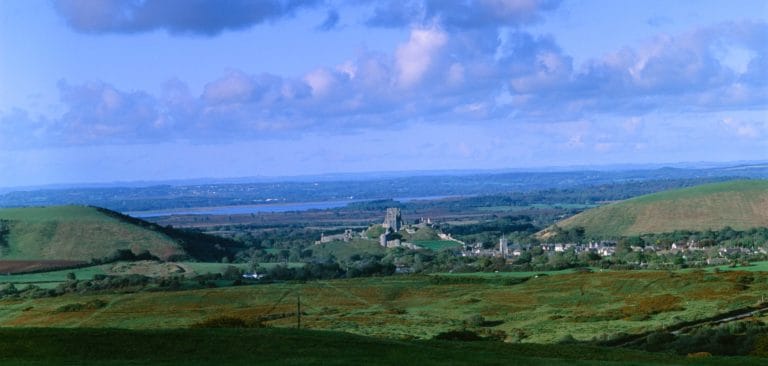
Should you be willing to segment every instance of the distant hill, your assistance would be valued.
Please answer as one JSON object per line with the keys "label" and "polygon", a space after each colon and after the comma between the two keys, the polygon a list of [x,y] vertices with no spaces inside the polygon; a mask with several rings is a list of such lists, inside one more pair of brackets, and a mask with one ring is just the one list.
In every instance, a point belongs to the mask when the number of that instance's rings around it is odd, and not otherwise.
{"label": "distant hill", "polygon": [[[0,207],[21,207],[33,205],[47,206],[76,204],[103,207],[122,212],[129,212],[210,207],[284,203],[360,200],[375,200],[387,207],[395,207],[381,199],[416,198],[425,197],[503,195],[548,190],[570,190],[605,185],[635,184],[653,181],[686,184],[690,180],[768,179],[768,164],[757,163],[749,165],[727,166],[694,164],[691,169],[669,167],[648,169],[641,167],[616,167],[606,170],[597,169],[577,170],[552,169],[533,171],[491,171],[414,173],[407,175],[386,173],[354,176],[341,175],[315,179],[303,178],[264,181],[260,179],[252,182],[234,180],[208,184],[189,182],[175,182],[132,184],[121,186],[54,186],[23,189],[9,189],[7,193],[0,192]],[[632,169],[628,170],[612,170],[615,168]]]}
{"label": "distant hill", "polygon": [[[608,238],[646,233],[659,233],[677,230],[717,230],[729,226],[735,229],[745,229],[768,226],[768,180],[748,180],[709,184],[646,195],[585,211],[558,223],[559,227],[566,229],[584,227],[586,237]],[[546,238],[551,229],[541,232],[541,236]]]}
{"label": "distant hill", "polygon": [[41,207],[0,209],[0,260],[56,260],[87,261],[109,257],[119,250],[129,250],[136,254],[145,251],[161,259],[181,258],[217,261],[231,253],[226,250],[234,245],[231,241],[199,233],[193,233],[162,227],[115,212],[95,207],[77,206],[56,206],[52,207]]}

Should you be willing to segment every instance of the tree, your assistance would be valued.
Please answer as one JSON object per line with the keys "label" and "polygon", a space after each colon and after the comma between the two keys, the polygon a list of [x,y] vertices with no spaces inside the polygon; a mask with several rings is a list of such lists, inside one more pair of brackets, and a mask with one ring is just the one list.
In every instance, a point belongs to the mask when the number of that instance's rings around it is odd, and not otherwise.
{"label": "tree", "polygon": [[414,273],[418,273],[423,271],[424,270],[424,266],[421,255],[417,253],[414,257],[413,262],[412,269]]}

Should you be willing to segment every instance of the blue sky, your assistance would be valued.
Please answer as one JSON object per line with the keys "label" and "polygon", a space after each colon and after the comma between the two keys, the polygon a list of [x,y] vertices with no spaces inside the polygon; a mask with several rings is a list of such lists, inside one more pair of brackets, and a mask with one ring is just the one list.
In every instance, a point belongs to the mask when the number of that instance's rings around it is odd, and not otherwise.
{"label": "blue sky", "polygon": [[768,1],[589,1],[549,0],[399,1],[265,0],[257,1],[151,0],[31,1],[7,0],[0,5],[0,186],[171,179],[205,177],[277,176],[343,172],[520,168],[550,166],[753,160],[768,159]]}

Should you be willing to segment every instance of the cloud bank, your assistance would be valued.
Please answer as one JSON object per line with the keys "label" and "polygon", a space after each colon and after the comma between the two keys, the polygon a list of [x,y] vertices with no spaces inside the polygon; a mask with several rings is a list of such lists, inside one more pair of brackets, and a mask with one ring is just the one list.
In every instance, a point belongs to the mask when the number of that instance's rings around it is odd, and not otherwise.
{"label": "cloud bank", "polygon": [[[616,133],[654,128],[634,121],[648,113],[684,114],[766,109],[768,95],[768,22],[738,21],[698,28],[678,34],[663,34],[576,65],[551,36],[524,31],[520,26],[535,22],[558,5],[557,1],[520,0],[430,1],[375,1],[367,23],[372,26],[407,27],[410,35],[388,54],[364,50],[339,65],[320,66],[303,75],[290,77],[235,68],[208,82],[200,92],[192,92],[181,79],[167,81],[157,96],[140,90],[123,90],[102,80],[75,86],[62,80],[57,87],[65,112],[56,117],[36,117],[23,110],[0,111],[0,145],[18,148],[37,146],[76,146],[141,143],[178,140],[197,142],[233,141],[298,136],[307,133],[342,133],[396,126],[417,122],[439,126],[447,124],[491,124],[502,127],[518,123],[552,124],[606,115],[621,122]],[[89,33],[138,32],[164,28],[171,33],[211,35],[289,16],[300,9],[318,4],[314,1],[235,1],[227,2],[159,0],[133,1],[58,1],[56,7],[74,29]],[[765,123],[722,118],[721,126],[740,138],[764,137]],[[337,26],[341,15],[332,8],[319,28],[329,30]],[[749,55],[741,65],[733,66],[726,55],[735,47]],[[576,147],[584,144],[584,133],[575,130],[565,141]],[[611,147],[606,138],[598,141],[605,150]]]}
{"label": "cloud bank", "polygon": [[292,16],[300,9],[317,5],[320,0],[229,0],[225,1],[205,0],[56,0],[54,4],[57,11],[74,30],[86,33],[134,33],[151,31],[162,29],[174,34],[213,36],[227,30],[240,30],[262,23]]}

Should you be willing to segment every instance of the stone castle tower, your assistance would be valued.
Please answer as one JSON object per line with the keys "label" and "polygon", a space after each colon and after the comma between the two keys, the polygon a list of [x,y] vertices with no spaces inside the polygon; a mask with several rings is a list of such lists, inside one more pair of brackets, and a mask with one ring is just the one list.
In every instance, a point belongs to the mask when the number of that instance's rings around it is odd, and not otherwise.
{"label": "stone castle tower", "polygon": [[393,232],[398,232],[403,226],[402,220],[401,213],[399,208],[387,208],[385,219],[382,226],[386,229],[392,229]]}

